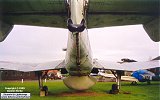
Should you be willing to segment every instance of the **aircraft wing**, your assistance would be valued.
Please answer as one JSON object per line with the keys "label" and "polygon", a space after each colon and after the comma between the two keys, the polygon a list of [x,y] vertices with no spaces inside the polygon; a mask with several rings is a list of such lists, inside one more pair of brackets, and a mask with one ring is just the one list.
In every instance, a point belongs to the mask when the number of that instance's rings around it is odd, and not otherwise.
{"label": "aircraft wing", "polygon": [[4,61],[0,61],[0,70],[13,70],[26,72],[35,71],[40,71],[44,70],[57,69],[64,68],[64,60],[54,60],[56,61],[46,62],[47,63],[32,64],[20,63],[8,62]]}
{"label": "aircraft wing", "polygon": [[103,27],[112,26],[130,25],[137,24],[143,24],[143,26],[146,31],[152,40],[157,41],[159,41],[159,28],[160,16],[159,18],[160,12],[159,8],[160,4],[160,1],[158,0],[89,0],[88,17],[88,27],[91,28]]}
{"label": "aircraft wing", "polygon": [[57,27],[62,28],[66,27],[67,13],[66,9],[65,0],[0,0],[0,42],[3,41],[12,29],[14,24],[21,25],[27,25],[40,26],[53,27]]}
{"label": "aircraft wing", "polygon": [[67,19],[66,12],[66,8],[64,0],[13,0],[0,0],[0,13],[2,18],[0,20],[4,21],[7,23],[13,24],[28,25],[42,26],[55,27],[59,27],[63,28],[66,27],[66,17]]}
{"label": "aircraft wing", "polygon": [[137,62],[127,63],[123,63],[121,64],[116,62],[112,62],[101,60],[95,60],[94,63],[94,68],[104,69],[115,70],[119,70],[130,71],[134,71],[142,69],[149,69],[153,68],[160,67],[160,60],[156,60],[141,62]]}
{"label": "aircraft wing", "polygon": [[[144,28],[153,41],[159,41],[159,21],[160,23],[159,16],[160,13],[159,8],[159,0],[88,0],[89,2],[87,12],[87,19],[88,28],[94,28],[112,26],[128,25],[137,24],[143,24]],[[67,0],[0,0],[0,42],[3,41],[12,29],[14,24],[23,25],[33,25],[38,26],[55,27],[66,28],[66,22],[68,14],[65,1],[69,1]]]}

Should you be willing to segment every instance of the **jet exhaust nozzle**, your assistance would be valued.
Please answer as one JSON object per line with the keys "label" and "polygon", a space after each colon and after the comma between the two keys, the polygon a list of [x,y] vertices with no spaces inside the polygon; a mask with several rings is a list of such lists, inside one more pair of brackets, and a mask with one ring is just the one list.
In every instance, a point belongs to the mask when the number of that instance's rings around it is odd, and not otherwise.
{"label": "jet exhaust nozzle", "polygon": [[67,26],[69,31],[72,32],[83,32],[86,27],[85,24],[85,20],[83,18],[80,24],[73,24],[72,20],[69,18],[67,22]]}
{"label": "jet exhaust nozzle", "polygon": [[86,90],[93,86],[94,85],[95,85],[97,80],[93,77],[91,76],[70,76],[66,78],[63,80],[64,83],[68,88],[80,91]]}

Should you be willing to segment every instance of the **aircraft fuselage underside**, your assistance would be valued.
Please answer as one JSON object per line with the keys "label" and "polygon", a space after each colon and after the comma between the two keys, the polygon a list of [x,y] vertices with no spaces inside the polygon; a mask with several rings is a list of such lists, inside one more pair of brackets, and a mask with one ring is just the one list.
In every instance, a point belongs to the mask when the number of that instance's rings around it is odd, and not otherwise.
{"label": "aircraft fuselage underside", "polygon": [[66,86],[72,89],[79,90],[83,90],[87,89],[91,87],[96,83],[96,79],[89,75],[92,69],[93,64],[91,52],[90,44],[88,36],[88,32],[86,28],[86,22],[85,17],[86,9],[87,1],[85,0],[69,0],[68,3],[68,8],[69,16],[67,24],[68,30],[69,30],[68,41],[67,49],[65,62],[66,68],[69,73],[70,76],[64,79],[63,81]]}
{"label": "aircraft fuselage underside", "polygon": [[69,32],[68,39],[68,43],[66,57],[66,67],[70,75],[75,76],[84,76],[89,75],[92,69],[92,61],[91,50],[89,41],[88,36],[88,32],[86,28],[85,18],[85,14],[84,7],[85,0],[77,0],[79,1],[73,0],[71,0],[67,3],[69,4],[70,18],[68,18],[68,22],[67,24]]}

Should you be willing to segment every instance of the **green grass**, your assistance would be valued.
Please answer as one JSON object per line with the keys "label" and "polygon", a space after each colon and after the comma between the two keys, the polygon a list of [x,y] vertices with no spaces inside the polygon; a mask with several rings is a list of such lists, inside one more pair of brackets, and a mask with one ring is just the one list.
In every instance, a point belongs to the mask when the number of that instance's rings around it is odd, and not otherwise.
{"label": "green grass", "polygon": [[138,83],[138,85],[136,86],[131,86],[130,83],[126,82],[122,82],[122,85],[120,93],[115,95],[111,94],[108,93],[111,88],[111,85],[115,82],[99,82],[94,86],[90,89],[84,92],[77,92],[69,89],[64,85],[62,81],[47,81],[47,83],[43,83],[48,86],[49,90],[49,95],[45,97],[40,97],[39,94],[38,82],[36,81],[24,81],[23,85],[20,81],[16,82],[15,81],[13,82],[9,81],[11,82],[0,82],[0,92],[6,92],[5,87],[25,87],[24,93],[25,92],[30,92],[31,94],[31,100],[160,100],[160,82],[152,82],[152,84],[150,85],[145,84],[147,83]]}

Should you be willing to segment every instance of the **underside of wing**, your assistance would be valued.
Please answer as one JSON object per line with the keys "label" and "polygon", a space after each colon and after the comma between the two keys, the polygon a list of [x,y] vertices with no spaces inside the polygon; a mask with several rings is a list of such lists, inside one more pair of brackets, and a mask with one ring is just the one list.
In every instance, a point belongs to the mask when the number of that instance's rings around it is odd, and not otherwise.
{"label": "underside of wing", "polygon": [[67,17],[65,5],[65,1],[63,0],[0,0],[0,41],[3,41],[12,28],[14,24],[23,25],[32,25],[39,26],[54,27],[58,27],[62,28],[66,27],[66,19]]}
{"label": "underside of wing", "polygon": [[[143,24],[144,28],[152,40],[157,41],[159,41],[159,21],[160,23],[159,14],[159,0],[89,0],[89,5],[87,13],[87,19],[88,28],[94,28],[112,26],[128,25],[139,24]],[[40,26],[53,27],[66,28],[66,25],[67,13],[65,0],[0,0],[0,42],[4,40],[13,27],[14,24],[23,25],[31,25]]]}
{"label": "underside of wing", "polygon": [[65,68],[64,61],[62,60],[57,60],[53,61],[44,63],[36,64],[32,64],[20,63],[8,62],[4,61],[0,61],[0,70],[13,70],[25,72],[36,71],[49,70],[54,69],[58,69]]}
{"label": "underside of wing", "polygon": [[130,71],[134,71],[144,69],[148,69],[160,67],[160,60],[155,60],[142,62],[138,62],[126,63],[120,63],[122,64],[119,63],[106,61],[100,60],[95,60],[94,63],[94,68],[104,69],[108,70],[106,69],[111,70],[117,70]]}
{"label": "underside of wing", "polygon": [[0,19],[6,22],[7,23],[13,24],[30,25],[42,26],[59,27],[65,27],[65,24],[64,24],[66,20],[65,18],[66,14],[65,3],[63,0],[1,0],[0,3],[0,11],[1,15]]}
{"label": "underside of wing", "polygon": [[139,24],[143,24],[143,26],[146,31],[152,40],[157,41],[159,41],[159,21],[160,23],[159,14],[160,14],[159,7],[159,0],[91,0],[89,1],[88,18],[88,27],[91,28],[104,27],[111,26],[130,25]]}

